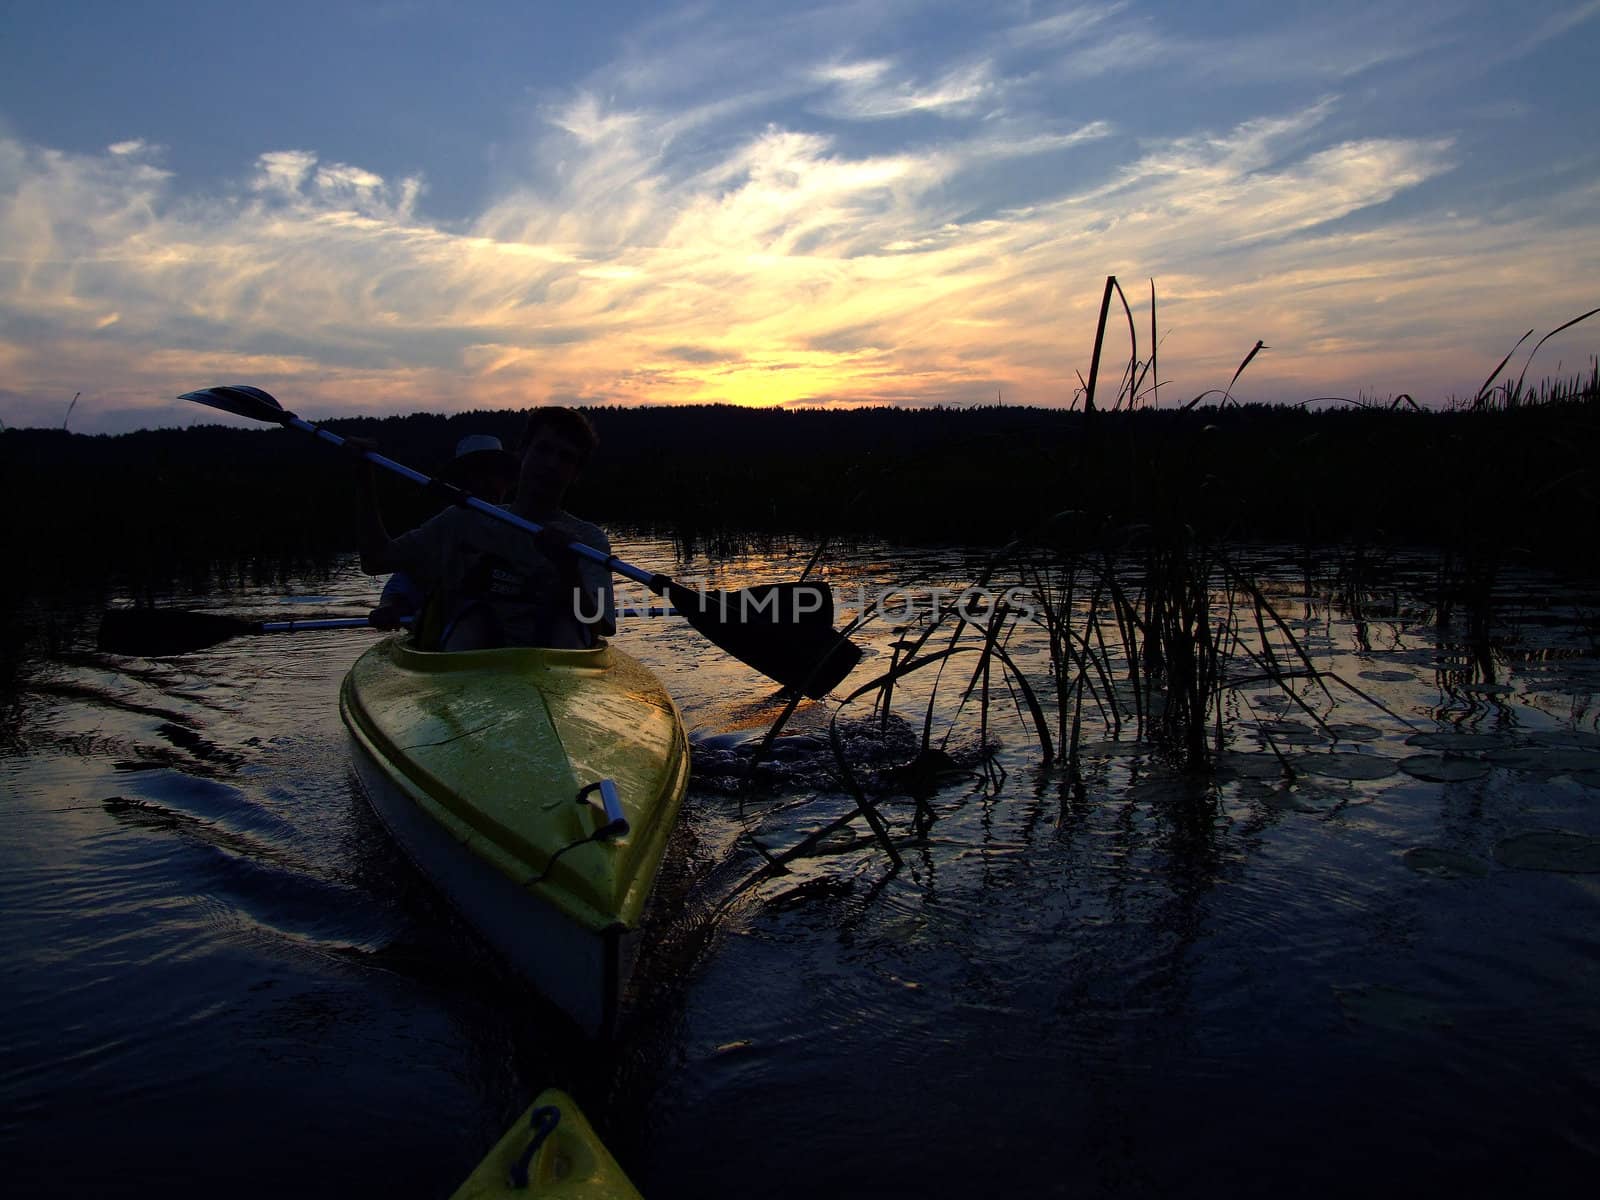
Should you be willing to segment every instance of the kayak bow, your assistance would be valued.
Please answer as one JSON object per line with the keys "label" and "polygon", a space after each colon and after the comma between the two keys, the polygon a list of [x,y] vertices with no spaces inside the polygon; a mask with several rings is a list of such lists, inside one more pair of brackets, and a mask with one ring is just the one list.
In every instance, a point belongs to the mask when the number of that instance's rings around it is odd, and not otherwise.
{"label": "kayak bow", "polygon": [[514,1197],[536,1200],[641,1200],[639,1194],[571,1098],[555,1088],[542,1092],[454,1194],[450,1200],[493,1200]]}
{"label": "kayak bow", "polygon": [[341,713],[354,740],[357,772],[375,809],[409,855],[480,933],[545,995],[592,1035],[610,1032],[633,960],[640,921],[688,782],[689,756],[682,719],[670,696],[649,670],[612,645],[585,650],[514,648],[448,653],[415,650],[405,637],[390,637],[370,649],[353,665],[341,689]]}

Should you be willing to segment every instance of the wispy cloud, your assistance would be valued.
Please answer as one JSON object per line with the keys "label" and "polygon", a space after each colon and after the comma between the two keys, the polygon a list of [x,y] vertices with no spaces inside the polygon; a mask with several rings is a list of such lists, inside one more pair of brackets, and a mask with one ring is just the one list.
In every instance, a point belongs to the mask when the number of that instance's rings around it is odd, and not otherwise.
{"label": "wispy cloud", "polygon": [[1519,56],[1533,51],[1548,43],[1564,36],[1600,16],[1600,0],[1586,0],[1586,2],[1539,17],[1536,24],[1522,37],[1513,43],[1514,53]]}
{"label": "wispy cloud", "polygon": [[1120,2],[1105,4],[1074,4],[1057,11],[1033,15],[1031,5],[1026,8],[1027,15],[1017,23],[1002,28],[994,38],[998,43],[1012,48],[1043,49],[1074,45],[1103,29],[1113,17],[1126,13],[1130,5]]}
{"label": "wispy cloud", "polygon": [[813,71],[813,78],[826,92],[814,107],[821,114],[852,120],[881,120],[921,113],[962,117],[979,111],[984,101],[995,99],[999,89],[988,61],[963,63],[926,82],[902,75],[892,61],[882,59],[834,64]]}

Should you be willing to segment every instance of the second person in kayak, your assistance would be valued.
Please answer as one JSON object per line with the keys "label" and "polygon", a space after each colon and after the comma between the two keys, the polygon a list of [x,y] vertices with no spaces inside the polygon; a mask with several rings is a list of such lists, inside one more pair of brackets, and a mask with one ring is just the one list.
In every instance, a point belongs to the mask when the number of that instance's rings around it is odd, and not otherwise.
{"label": "second person in kayak", "polygon": [[[458,441],[453,458],[435,471],[437,481],[461,488],[479,498],[497,505],[507,503],[515,492],[521,459],[504,449],[498,437],[484,434],[470,434]],[[375,628],[393,631],[405,625],[413,625],[423,617],[427,597],[414,579],[404,571],[395,571],[384,585],[378,604],[369,615],[369,621]]]}
{"label": "second person in kayak", "polygon": [[515,496],[507,509],[546,528],[538,537],[472,510],[454,506],[397,538],[388,537],[370,476],[362,500],[361,567],[369,575],[405,570],[421,585],[435,609],[420,638],[429,649],[460,650],[519,645],[584,649],[615,630],[615,611],[609,572],[603,566],[564,550],[565,543],[578,541],[610,554],[606,533],[562,508],[568,490],[599,443],[591,423],[576,409],[553,406],[532,409],[524,431]]}

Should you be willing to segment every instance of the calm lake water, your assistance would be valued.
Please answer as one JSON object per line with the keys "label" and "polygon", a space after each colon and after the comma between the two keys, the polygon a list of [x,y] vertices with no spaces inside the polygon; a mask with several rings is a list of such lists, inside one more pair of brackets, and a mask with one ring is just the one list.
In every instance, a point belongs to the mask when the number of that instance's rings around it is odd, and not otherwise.
{"label": "calm lake water", "polygon": [[[613,1046],[590,1047],[499,965],[396,851],[355,786],[335,699],[341,676],[374,635],[360,630],[242,638],[179,660],[126,660],[91,649],[103,597],[16,601],[10,624],[27,635],[2,681],[0,881],[0,1156],[13,1195],[447,1195],[541,1087],[572,1090],[647,1197],[1348,1194],[1445,1185],[1538,1185],[1600,1164],[1600,680],[1595,597],[1532,573],[1501,576],[1490,653],[1473,656],[1440,631],[1426,605],[1427,559],[1396,570],[1359,623],[1289,558],[1257,564],[1319,670],[1338,673],[1336,708],[1308,685],[1302,694],[1333,735],[1272,687],[1248,689],[1229,707],[1230,752],[1214,785],[1184,777],[1139,743],[1087,732],[1081,797],[1040,752],[1001,681],[988,714],[996,770],[981,775],[977,705],[960,706],[954,667],[934,696],[935,730],[958,769],[933,782],[933,823],[896,872],[870,840],[849,839],[749,887],[762,847],[780,851],[850,806],[828,738],[831,720],[863,783],[879,795],[916,747],[933,672],[906,679],[887,721],[866,700],[804,707],[748,792],[740,790],[754,742],[781,709],[772,687],[671,618],[629,621],[618,641],[655,668],[680,702],[695,742],[695,771],[624,1028]],[[377,590],[347,562],[330,573],[164,594],[160,603],[251,614],[362,615]],[[848,613],[860,586],[962,584],[976,577],[978,555],[879,550],[839,556],[827,568]],[[795,575],[799,554],[677,566],[729,586]],[[1044,639],[1019,629],[1010,650],[1049,700]],[[897,632],[876,622],[854,684],[886,668]],[[623,556],[672,569],[669,546],[635,539]],[[901,796],[884,811],[907,834],[914,806]],[[1297,768],[1286,781],[1267,741]]]}

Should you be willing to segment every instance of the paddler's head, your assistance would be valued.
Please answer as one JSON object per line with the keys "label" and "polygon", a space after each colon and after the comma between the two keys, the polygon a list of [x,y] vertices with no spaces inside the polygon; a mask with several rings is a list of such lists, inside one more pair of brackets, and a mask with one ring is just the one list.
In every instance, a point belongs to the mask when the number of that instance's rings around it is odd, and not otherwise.
{"label": "paddler's head", "polygon": [[588,419],[578,410],[562,406],[533,408],[526,424],[521,445],[521,463],[516,496],[516,507],[530,514],[560,507],[566,492],[581,472],[598,443],[598,437]]}
{"label": "paddler's head", "polygon": [[435,473],[440,480],[461,487],[479,497],[494,503],[504,502],[514,494],[520,471],[520,459],[503,448],[499,438],[490,435],[474,434],[462,438],[457,444],[454,457]]}

